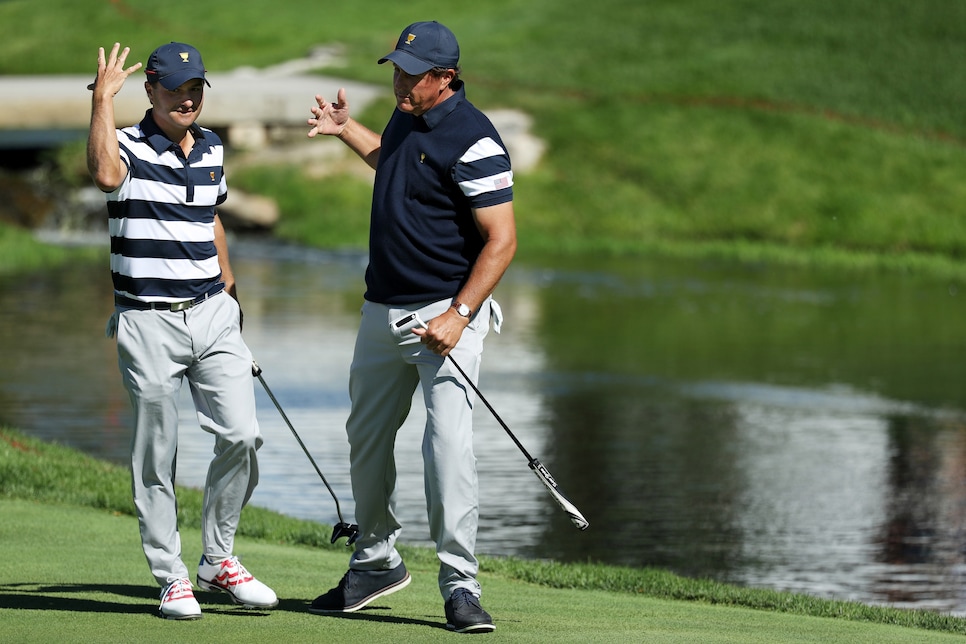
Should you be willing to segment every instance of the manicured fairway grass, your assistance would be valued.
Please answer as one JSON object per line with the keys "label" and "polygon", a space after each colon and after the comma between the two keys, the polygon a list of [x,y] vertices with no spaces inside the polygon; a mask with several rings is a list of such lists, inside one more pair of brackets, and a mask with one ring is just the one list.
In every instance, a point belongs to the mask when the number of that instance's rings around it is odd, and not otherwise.
{"label": "manicured fairway grass", "polygon": [[[350,617],[316,617],[306,611],[307,602],[339,579],[346,565],[346,553],[240,538],[236,550],[253,573],[276,588],[281,604],[271,612],[236,609],[223,594],[196,592],[205,615],[200,621],[176,622],[157,618],[158,593],[140,551],[135,518],[95,509],[18,500],[0,500],[0,541],[8,555],[0,565],[0,640],[7,642],[160,642],[183,641],[284,642],[332,641],[351,642],[446,642],[461,636],[445,631],[434,563],[420,559],[409,565],[414,581],[409,587]],[[961,636],[893,626],[661,599],[621,592],[555,589],[484,572],[484,604],[497,621],[497,632],[486,636],[489,641],[536,642],[733,642],[738,643],[815,642],[961,642]],[[182,533],[186,561],[200,557],[200,532],[193,528]]]}
{"label": "manicured fairway grass", "polygon": [[[401,550],[415,581],[407,588],[352,616],[324,617],[307,613],[308,601],[337,583],[347,566],[348,549],[328,543],[329,527],[250,507],[244,513],[235,550],[250,570],[277,591],[281,604],[273,611],[249,611],[237,608],[223,595],[198,591],[205,617],[197,622],[170,622],[157,617],[158,589],[145,564],[129,494],[129,473],[123,468],[87,457],[73,450],[31,439],[13,430],[0,428],[0,539],[4,556],[0,561],[0,642],[259,641],[298,642],[331,638],[337,641],[438,641],[459,636],[445,631],[441,597],[436,584],[437,564],[433,551],[404,545]],[[966,621],[923,611],[904,611],[731,586],[678,577],[665,571],[527,561],[508,558],[482,558],[483,601],[498,625],[491,641],[536,642],[909,642],[959,641],[966,632]],[[182,488],[179,492],[184,560],[190,567],[200,558],[199,491]]]}

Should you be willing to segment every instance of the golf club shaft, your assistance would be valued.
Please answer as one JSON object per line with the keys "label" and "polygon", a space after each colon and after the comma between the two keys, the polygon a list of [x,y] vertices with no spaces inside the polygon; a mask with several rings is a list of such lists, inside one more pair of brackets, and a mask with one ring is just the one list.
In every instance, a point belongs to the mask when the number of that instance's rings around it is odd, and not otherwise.
{"label": "golf club shaft", "polygon": [[528,464],[530,468],[544,485],[561,508],[568,516],[573,524],[580,530],[586,530],[590,524],[578,509],[563,493],[559,488],[555,480],[546,467],[529,453],[477,387],[451,355],[446,356],[502,427],[528,460]]}
{"label": "golf club shaft", "polygon": [[[547,468],[540,461],[533,457],[517,438],[472,380],[451,355],[446,356],[471,388],[527,459],[530,468],[544,485],[558,504],[568,516],[573,524],[580,530],[586,530],[590,524],[578,509],[562,492]],[[424,329],[429,327],[417,315],[413,314],[418,322]]]}
{"label": "golf club shaft", "polygon": [[338,499],[319,467],[298,434],[261,374],[261,369],[256,362],[253,361],[253,372],[260,382],[282,417],[298,443],[318,474],[327,489],[334,500],[339,521],[344,524],[346,523],[342,515]]}
{"label": "golf club shaft", "polygon": [[507,433],[508,435],[532,465],[536,460],[520,442],[479,389],[450,354],[447,357],[463,378],[473,390],[477,396]]}

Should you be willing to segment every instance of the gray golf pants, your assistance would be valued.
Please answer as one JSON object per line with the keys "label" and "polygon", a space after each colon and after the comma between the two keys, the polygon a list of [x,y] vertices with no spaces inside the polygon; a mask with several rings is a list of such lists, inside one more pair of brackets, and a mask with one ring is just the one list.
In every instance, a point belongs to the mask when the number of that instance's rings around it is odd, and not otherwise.
{"label": "gray golf pants", "polygon": [[[421,386],[427,417],[422,442],[425,492],[430,531],[440,560],[439,587],[444,600],[459,586],[479,594],[478,565],[475,550],[479,511],[476,460],[473,448],[472,411],[476,396],[450,362],[429,350],[408,329],[401,332],[390,328],[391,322],[416,310],[425,322],[448,310],[450,299],[414,308],[397,308],[365,301],[350,371],[351,412],[345,428],[350,446],[350,469],[356,517],[361,532],[349,565],[355,570],[376,570],[396,567],[402,559],[394,547],[401,528],[396,516],[396,466],[394,451],[396,433],[408,416],[416,386]],[[451,355],[474,382],[478,376],[484,339],[489,329],[490,303],[488,299],[468,326]]]}
{"label": "gray golf pants", "polygon": [[256,418],[251,353],[240,335],[238,303],[223,291],[203,303],[179,312],[117,308],[117,344],[121,377],[132,403],[135,423],[131,455],[133,496],[139,520],[143,548],[153,575],[161,586],[189,575],[182,558],[175,492],[175,479],[179,417],[177,404],[182,381],[187,378],[201,428],[215,436],[214,455],[207,472],[202,513],[203,553],[217,560],[231,555],[241,510],[250,498],[258,479],[256,451],[262,442]]}

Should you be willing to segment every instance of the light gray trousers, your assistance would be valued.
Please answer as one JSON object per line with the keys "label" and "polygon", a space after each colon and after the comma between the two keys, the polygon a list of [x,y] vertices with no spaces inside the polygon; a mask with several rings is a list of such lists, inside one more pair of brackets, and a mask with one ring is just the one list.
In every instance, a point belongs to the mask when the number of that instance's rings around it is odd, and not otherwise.
{"label": "light gray trousers", "polygon": [[[361,532],[349,565],[355,570],[376,570],[396,567],[402,560],[395,546],[401,527],[396,516],[396,466],[394,448],[397,432],[409,414],[414,393],[420,385],[427,415],[422,442],[425,492],[430,531],[440,561],[439,586],[444,600],[458,587],[464,587],[479,595],[478,566],[475,550],[479,510],[476,459],[473,448],[472,413],[476,395],[449,361],[427,349],[411,331],[391,329],[391,322],[416,310],[425,322],[445,312],[450,305],[450,299],[420,307],[400,308],[365,302],[350,371],[351,411],[346,426],[350,452],[350,470],[356,517]],[[478,377],[484,338],[488,334],[491,303],[488,299],[463,333],[451,355],[474,382]]]}
{"label": "light gray trousers", "polygon": [[201,428],[215,436],[214,455],[207,472],[202,513],[203,553],[217,560],[231,555],[241,510],[250,498],[258,480],[256,451],[262,442],[256,418],[251,352],[241,338],[238,303],[223,291],[200,305],[178,312],[117,308],[117,345],[121,378],[133,404],[134,426],[131,455],[133,496],[140,524],[141,543],[152,573],[161,586],[189,575],[182,558],[174,484],[178,443],[178,397],[183,380],[187,378]]}

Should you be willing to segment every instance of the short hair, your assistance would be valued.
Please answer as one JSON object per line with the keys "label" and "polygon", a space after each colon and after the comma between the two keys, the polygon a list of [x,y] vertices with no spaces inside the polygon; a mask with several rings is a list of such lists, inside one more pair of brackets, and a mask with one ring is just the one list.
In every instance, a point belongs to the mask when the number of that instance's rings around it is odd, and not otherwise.
{"label": "short hair", "polygon": [[454,83],[459,80],[459,77],[461,73],[461,67],[457,65],[455,68],[447,67],[435,67],[429,70],[429,73],[437,77],[441,76],[442,74],[451,69],[455,72],[453,80]]}

